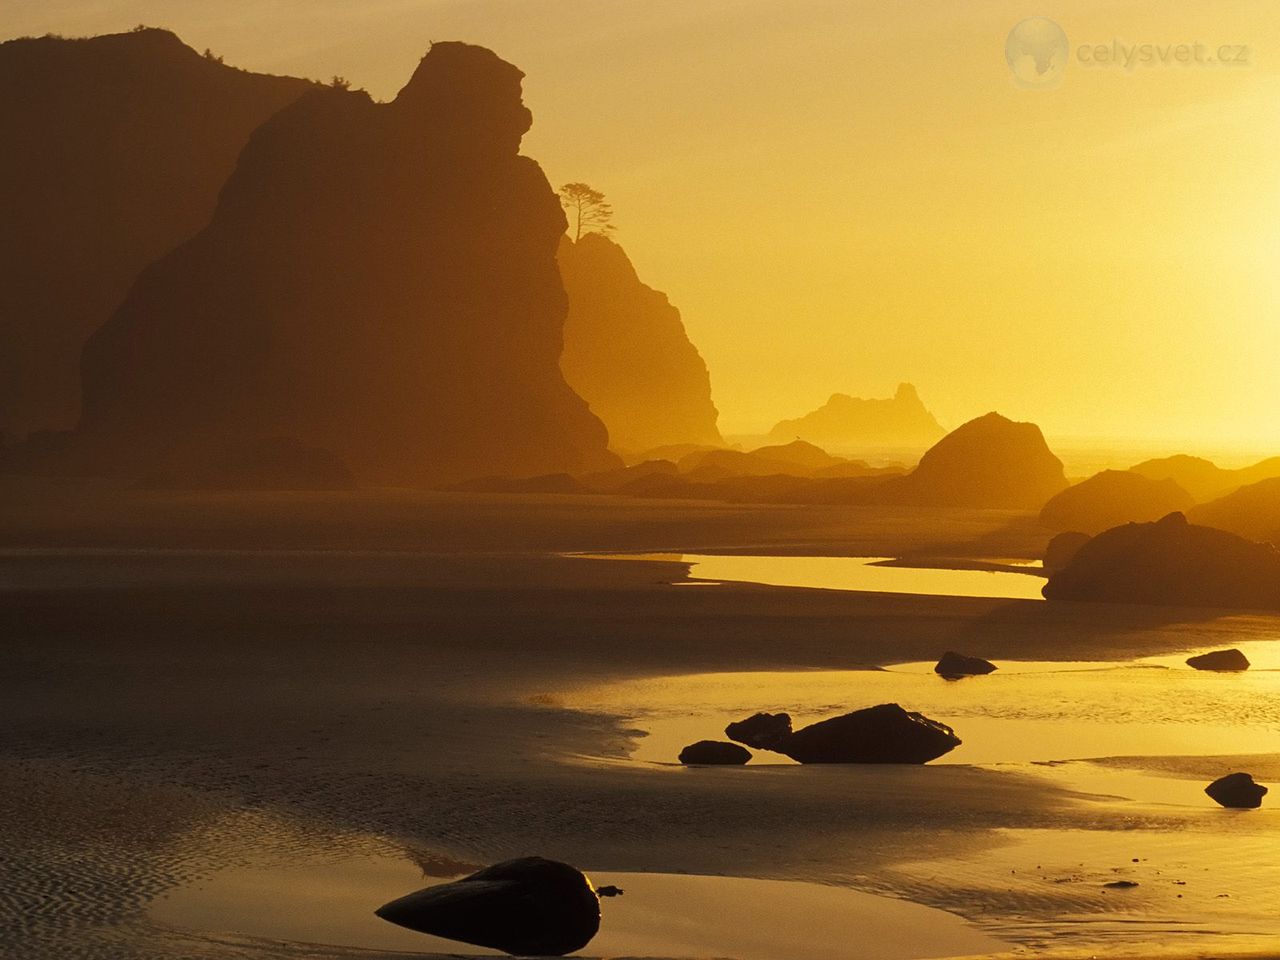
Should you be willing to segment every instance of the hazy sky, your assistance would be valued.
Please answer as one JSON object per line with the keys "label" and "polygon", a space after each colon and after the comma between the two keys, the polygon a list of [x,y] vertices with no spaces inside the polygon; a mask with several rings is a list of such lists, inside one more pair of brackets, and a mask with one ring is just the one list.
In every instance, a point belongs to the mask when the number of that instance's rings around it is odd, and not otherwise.
{"label": "hazy sky", "polygon": [[[991,409],[1041,423],[1052,436],[1194,439],[1280,445],[1280,15],[1275,0],[1151,0],[1147,2],[815,2],[792,0],[8,0],[0,5],[0,35],[105,33],[144,23],[172,28],[197,49],[208,47],[246,69],[324,77],[340,74],[380,98],[392,97],[432,40],[459,39],[487,45],[523,69],[536,126],[524,143],[555,183],[583,179],[609,194],[619,235],[646,282],[670,294],[708,363],[725,430],[746,432],[807,411],[835,391],[883,397],[909,379],[948,427]],[[1070,41],[1065,74],[1057,89],[1023,89],[1013,84],[1003,51],[1010,27],[1031,15],[1053,18]],[[1155,44],[1157,62],[1132,68],[1082,64],[1080,47]],[[1214,57],[1222,45],[1248,46],[1246,64],[1159,63],[1159,48],[1186,43]]]}

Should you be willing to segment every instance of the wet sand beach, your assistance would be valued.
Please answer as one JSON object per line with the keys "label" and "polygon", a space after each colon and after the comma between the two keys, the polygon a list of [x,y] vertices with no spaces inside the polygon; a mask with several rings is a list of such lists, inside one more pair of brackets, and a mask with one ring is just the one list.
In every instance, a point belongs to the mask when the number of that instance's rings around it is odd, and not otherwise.
{"label": "wet sand beach", "polygon": [[[1001,689],[1050,682],[1012,664],[1048,661],[1122,665],[1125,682],[1146,684],[1145,706],[1115,702],[1117,720],[1165,725],[1189,679],[1169,669],[1169,684],[1133,675],[1132,662],[1217,647],[1273,643],[1280,620],[1241,612],[804,589],[736,583],[688,590],[684,563],[560,556],[595,551],[1034,559],[1046,537],[1020,514],[738,507],[582,498],[452,497],[394,492],[320,496],[149,495],[102,488],[95,497],[13,488],[0,510],[2,617],[0,829],[0,938],[6,957],[323,957],[415,948],[307,937],[197,894],[247,875],[288,914],[288,870],[306,870],[320,891],[369,885],[369,911],[382,902],[386,877],[413,886],[507,857],[536,853],[573,862],[600,880],[639,874],[782,881],[837,889],[822,915],[858,910],[839,891],[896,898],[940,911],[938,939],[908,957],[1017,951],[1146,956],[1261,954],[1274,927],[1275,811],[1221,811],[1196,791],[1220,772],[1247,768],[1263,782],[1280,774],[1280,728],[1259,705],[1266,674],[1247,675],[1221,719],[1222,740],[1146,752],[1142,741],[1088,760],[1032,750],[914,768],[802,768],[754,760],[744,769],[684,769],[645,753],[650,713],[683,710],[700,674],[825,675],[839,682],[811,696],[801,683],[773,683],[771,702],[703,696],[714,709],[865,706],[883,684],[934,680],[906,670],[953,648],[1002,662]],[[1056,714],[982,716],[980,687],[955,686],[968,701],[954,724],[1026,720],[1051,726]],[[671,935],[639,945],[641,955],[676,956],[735,953]],[[768,951],[776,929],[739,938],[744,958]],[[1110,686],[1091,676],[1098,719],[1105,724]],[[627,698],[648,683],[670,695],[665,705]],[[763,896],[707,884],[707,897]]]}

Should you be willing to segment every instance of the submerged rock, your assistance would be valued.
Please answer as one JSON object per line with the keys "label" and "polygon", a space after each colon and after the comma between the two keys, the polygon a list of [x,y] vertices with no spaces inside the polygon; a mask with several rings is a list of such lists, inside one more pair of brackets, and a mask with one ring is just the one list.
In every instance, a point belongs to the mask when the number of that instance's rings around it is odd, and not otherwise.
{"label": "submerged rock", "polygon": [[1225,650],[1216,651],[1188,658],[1185,662],[1194,669],[1207,671],[1236,672],[1248,670],[1250,666],[1250,662],[1240,650],[1233,648]]}
{"label": "submerged rock", "polygon": [[776,713],[759,712],[743,720],[730,723],[725,727],[725,734],[729,739],[757,749],[776,750],[792,733],[792,717],[786,713]]}
{"label": "submerged rock", "polygon": [[679,762],[688,765],[743,765],[751,759],[751,753],[743,747],[737,744],[720,741],[703,740],[685,747],[679,755]]}
{"label": "submerged rock", "polygon": [[[538,857],[526,857],[498,863],[457,881],[426,888],[387,903],[374,912],[380,918],[415,931],[522,956],[560,956],[585,947],[599,930],[600,910],[598,894],[585,874],[567,864]],[[615,888],[601,888],[606,896],[621,893]]]}
{"label": "submerged rock", "polygon": [[788,738],[780,752],[802,763],[890,763],[923,764],[947,753],[962,743],[950,727],[904,709],[895,702],[867,708],[804,727]]}
{"label": "submerged rock", "polygon": [[957,679],[967,676],[985,675],[997,670],[996,665],[985,659],[967,656],[951,651],[947,651],[935,666],[934,671],[945,679]]}
{"label": "submerged rock", "polygon": [[1267,787],[1254,782],[1253,778],[1249,773],[1237,772],[1225,776],[1216,780],[1205,788],[1205,793],[1223,807],[1252,809],[1260,807],[1264,796],[1269,792]]}

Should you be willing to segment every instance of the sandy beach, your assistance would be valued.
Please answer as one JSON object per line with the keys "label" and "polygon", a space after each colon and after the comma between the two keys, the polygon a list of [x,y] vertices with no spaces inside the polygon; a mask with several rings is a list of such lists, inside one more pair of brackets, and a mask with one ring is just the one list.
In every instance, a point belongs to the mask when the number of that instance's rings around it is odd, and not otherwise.
{"label": "sandy beach", "polygon": [[[1087,763],[1024,750],[1015,762],[955,762],[908,768],[804,768],[755,760],[744,769],[687,769],[645,758],[646,724],[695,700],[710,722],[720,709],[865,706],[887,675],[875,668],[929,662],[951,647],[1005,662],[1120,664],[1203,649],[1273,641],[1275,617],[1224,611],[804,589],[727,582],[695,589],[683,585],[687,563],[561,556],[586,551],[1034,559],[1046,538],[1030,517],[1013,513],[761,508],[584,497],[469,497],[397,492],[301,496],[177,495],[12,486],[0,510],[0,577],[3,625],[0,928],[5,957],[325,957],[405,954],[413,946],[319,936],[271,923],[271,902],[298,904],[300,869],[343,917],[368,884],[368,911],[384,900],[382,886],[417,885],[507,857],[536,853],[573,862],[598,879],[652,873],[651,909],[692,896],[678,876],[787,882],[817,920],[881,915],[879,901],[839,900],[841,889],[947,912],[901,922],[937,936],[889,956],[991,955],[1029,949],[1068,956],[1263,954],[1278,868],[1272,856],[1280,830],[1274,811],[1223,812],[1196,792],[1229,768],[1280,777],[1280,724],[1267,712],[1232,739],[1238,717],[1224,716],[1221,747],[1144,754],[1140,742]],[[730,670],[764,677],[837,670],[845,695],[774,682],[768,704],[724,697],[695,678]],[[621,940],[650,956],[763,956],[778,947],[759,930],[715,950],[714,927],[700,939]],[[710,885],[697,893],[713,904],[768,899],[763,891]],[[637,703],[634,693],[655,678],[668,678],[669,702]],[[1001,690],[1045,680],[1007,666]],[[836,901],[805,900],[806,883],[835,892]],[[797,941],[795,960],[825,956]],[[663,926],[618,920],[619,931]]]}

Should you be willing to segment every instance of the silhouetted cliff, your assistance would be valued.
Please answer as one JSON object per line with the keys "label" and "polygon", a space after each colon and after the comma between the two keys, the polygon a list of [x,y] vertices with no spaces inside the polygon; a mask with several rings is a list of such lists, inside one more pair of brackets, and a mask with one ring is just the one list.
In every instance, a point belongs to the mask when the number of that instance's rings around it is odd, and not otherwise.
{"label": "silhouetted cliff", "polygon": [[801,439],[822,445],[849,447],[924,447],[937,441],[945,432],[930,412],[924,407],[914,386],[905,383],[900,385],[892,399],[863,399],[835,393],[823,406],[800,418],[780,421],[769,433],[769,438],[779,442]]}
{"label": "silhouetted cliff", "polygon": [[565,382],[558,368],[567,303],[555,260],[566,217],[537,163],[517,153],[532,117],[520,98],[522,73],[483,47],[438,42],[393,103],[377,104],[364,93],[330,88],[314,90],[264,124],[249,140],[207,229],[145,271],[113,318],[89,341],[84,354],[83,438],[117,469],[136,471],[171,446],[217,444],[239,436],[281,436],[334,453],[365,482],[436,483],[488,475],[533,475],[606,469],[619,463],[606,449],[607,431]]}
{"label": "silhouetted cliff", "polygon": [[558,260],[569,303],[561,365],[566,380],[608,427],[612,447],[635,453],[663,445],[687,443],[717,445],[722,443],[706,365],[687,335],[679,312],[664,294],[641,283],[623,248],[599,233],[586,233],[576,243],[566,236],[561,240]]}
{"label": "silhouetted cliff", "polygon": [[1130,471],[1105,470],[1060,492],[1046,503],[1040,513],[1040,524],[1054,531],[1081,531],[1088,534],[1094,534],[1124,523],[1155,520],[1172,512],[1188,509],[1194,502],[1191,496],[1171,479],[1155,480]]}
{"label": "silhouetted cliff", "polygon": [[139,271],[208,224],[220,190],[253,129],[313,86],[306,81],[241,72],[195,52],[169,32],[150,29],[80,40],[46,37],[0,43],[0,228],[0,432],[20,437],[31,431],[74,426],[80,406],[80,354],[86,338],[116,310]]}
{"label": "silhouetted cliff", "polygon": [[1127,524],[1105,531],[1082,545],[1065,567],[1052,574],[1042,591],[1049,600],[1080,600],[1184,606],[1205,606],[1280,609],[1280,555],[1272,545],[1253,542],[1222,530],[1189,524],[1183,514],[1175,512],[1156,522]]}

